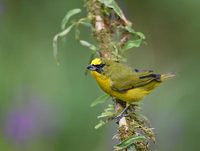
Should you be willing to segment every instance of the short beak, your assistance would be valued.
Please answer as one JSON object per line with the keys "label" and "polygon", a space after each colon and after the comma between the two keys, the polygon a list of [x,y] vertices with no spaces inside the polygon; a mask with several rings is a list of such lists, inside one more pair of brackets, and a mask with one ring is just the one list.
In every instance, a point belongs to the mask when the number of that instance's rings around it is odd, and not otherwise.
{"label": "short beak", "polygon": [[88,69],[92,71],[95,71],[96,69],[96,67],[92,65],[88,65],[87,68]]}

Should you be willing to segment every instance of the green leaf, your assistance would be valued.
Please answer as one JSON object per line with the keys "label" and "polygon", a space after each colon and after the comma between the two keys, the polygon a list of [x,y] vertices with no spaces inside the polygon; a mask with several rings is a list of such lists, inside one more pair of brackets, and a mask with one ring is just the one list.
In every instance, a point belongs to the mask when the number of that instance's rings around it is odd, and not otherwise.
{"label": "green leaf", "polygon": [[114,113],[112,112],[105,112],[103,113],[99,116],[97,117],[98,119],[106,117],[109,117],[113,116]]}
{"label": "green leaf", "polygon": [[58,42],[58,38],[61,38],[67,35],[71,30],[74,26],[76,24],[72,24],[72,25],[68,27],[68,28],[54,36],[53,41],[53,54],[56,61],[59,66],[59,62],[57,56],[58,52],[58,48],[57,44]]}
{"label": "green leaf", "polygon": [[86,41],[82,40],[80,40],[80,44],[86,47],[87,47],[92,50],[96,52],[97,52],[97,50],[96,46],[93,45]]}
{"label": "green leaf", "polygon": [[107,108],[105,109],[103,113],[101,113],[101,115],[97,117],[98,119],[108,117],[108,118],[113,117],[114,117],[116,112],[115,113],[114,105],[109,104]]}
{"label": "green leaf", "polygon": [[118,5],[115,1],[116,0],[98,0],[107,7],[110,8],[112,8],[118,16],[126,22],[127,22],[127,21],[122,11]]}
{"label": "green leaf", "polygon": [[119,144],[114,147],[117,151],[120,150],[126,149],[130,147],[132,145],[134,144],[132,143],[141,142],[139,141],[143,141],[147,138],[144,136],[132,136],[127,139],[123,141]]}
{"label": "green leaf", "polygon": [[80,34],[79,26],[82,25],[86,27],[88,27],[93,28],[91,22],[88,18],[82,18],[78,21],[74,23],[76,24],[75,31],[75,39],[78,40],[79,40]]}
{"label": "green leaf", "polygon": [[81,12],[81,9],[77,8],[72,10],[71,10],[67,12],[67,13],[63,19],[61,25],[61,29],[64,30],[66,25],[71,17]]}
{"label": "green leaf", "polygon": [[139,39],[135,40],[130,40],[126,43],[125,44],[122,49],[124,50],[122,51],[125,51],[134,47],[138,47],[137,48],[141,45],[142,41],[142,39]]}
{"label": "green leaf", "polygon": [[[107,108],[105,109],[103,113],[102,112],[100,116],[97,117],[100,118],[101,119],[99,124],[98,123],[95,127],[95,129],[97,129],[101,127],[107,123],[114,117],[115,117],[115,112],[114,105],[109,104]],[[101,118],[106,118],[104,117],[108,118],[106,120],[102,120]]]}
{"label": "green leaf", "polygon": [[122,48],[122,52],[123,52],[134,47],[140,47],[140,46],[145,38],[144,34],[140,32],[136,32],[132,27],[128,26],[127,26],[123,28],[133,35],[133,37],[136,37],[136,39],[127,41]]}
{"label": "green leaf", "polygon": [[93,107],[99,104],[102,104],[103,103],[110,98],[110,96],[106,94],[104,95],[103,95],[99,97],[96,99],[95,100],[90,106],[91,107]]}
{"label": "green leaf", "polygon": [[99,129],[101,127],[106,124],[103,120],[99,120],[101,121],[95,126],[95,129]]}
{"label": "green leaf", "polygon": [[80,25],[81,24],[87,27],[91,27],[92,29],[92,25],[90,21],[91,20],[86,19],[88,20],[84,20],[80,21]]}
{"label": "green leaf", "polygon": [[126,26],[125,29],[130,33],[135,35],[136,33],[134,29],[130,26]]}
{"label": "green leaf", "polygon": [[141,38],[139,39],[145,39],[146,38],[144,34],[140,32],[136,32],[131,26],[126,26],[125,29],[126,30],[130,33],[133,34],[134,37],[135,35],[139,37]]}
{"label": "green leaf", "polygon": [[145,39],[146,38],[144,34],[140,32],[136,32],[136,33],[141,39]]}
{"label": "green leaf", "polygon": [[109,104],[108,108],[105,109],[105,112],[114,112],[115,110],[114,111],[114,106],[110,104]]}

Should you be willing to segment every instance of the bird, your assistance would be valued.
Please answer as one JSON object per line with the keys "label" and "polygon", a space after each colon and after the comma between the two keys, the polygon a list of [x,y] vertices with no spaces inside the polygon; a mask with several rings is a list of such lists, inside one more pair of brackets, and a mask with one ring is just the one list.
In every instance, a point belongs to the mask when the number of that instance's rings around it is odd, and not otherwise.
{"label": "bird", "polygon": [[123,113],[127,110],[130,105],[140,101],[141,100],[147,95],[151,93],[153,89],[157,87],[163,82],[174,77],[175,75],[171,73],[161,74],[157,74],[152,70],[144,70],[134,69],[123,63],[122,62],[109,59],[101,58],[96,58],[91,61],[91,62],[87,67],[88,70],[90,70],[91,74],[96,80],[96,81],[102,90],[112,97],[122,101],[126,103],[126,106],[123,112]]}

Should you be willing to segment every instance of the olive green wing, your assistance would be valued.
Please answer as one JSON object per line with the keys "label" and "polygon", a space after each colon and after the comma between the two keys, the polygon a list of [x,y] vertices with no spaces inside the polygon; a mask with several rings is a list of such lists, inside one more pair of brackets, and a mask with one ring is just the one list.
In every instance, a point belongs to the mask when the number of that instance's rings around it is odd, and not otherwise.
{"label": "olive green wing", "polygon": [[109,71],[112,71],[109,76],[111,80],[111,86],[113,90],[121,92],[127,91],[127,90],[135,88],[142,87],[149,84],[153,81],[155,81],[159,82],[160,76],[159,74],[154,74],[153,71],[144,70],[140,70],[134,71],[130,68],[124,65],[121,65],[121,64],[111,68],[113,69]]}

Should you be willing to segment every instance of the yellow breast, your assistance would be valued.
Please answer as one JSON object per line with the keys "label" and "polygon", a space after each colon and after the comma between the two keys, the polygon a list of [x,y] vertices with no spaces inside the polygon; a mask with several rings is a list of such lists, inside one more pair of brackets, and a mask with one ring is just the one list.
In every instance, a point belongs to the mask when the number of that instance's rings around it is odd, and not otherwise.
{"label": "yellow breast", "polygon": [[92,71],[91,73],[95,78],[97,82],[103,91],[104,91],[111,96],[119,99],[128,103],[132,103],[140,100],[146,95],[150,93],[149,92],[142,88],[136,88],[128,90],[124,92],[122,92],[116,91],[111,88],[111,82],[110,78],[107,77],[95,71]]}

